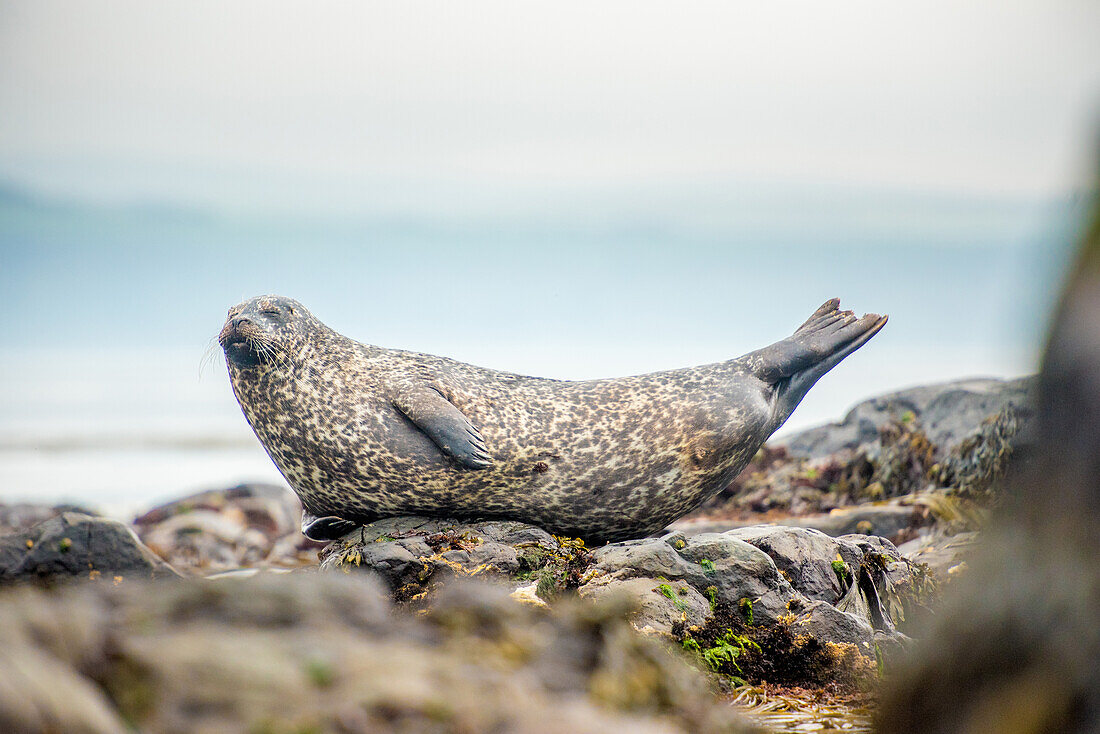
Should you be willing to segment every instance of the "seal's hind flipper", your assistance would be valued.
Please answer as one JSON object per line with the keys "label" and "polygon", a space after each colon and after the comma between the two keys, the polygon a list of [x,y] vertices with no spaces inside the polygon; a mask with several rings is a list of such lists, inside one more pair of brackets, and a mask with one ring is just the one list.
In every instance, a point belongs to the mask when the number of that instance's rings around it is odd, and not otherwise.
{"label": "seal's hind flipper", "polygon": [[868,340],[886,323],[888,317],[869,313],[858,319],[852,311],[840,311],[838,299],[832,299],[824,304],[788,338],[746,355],[742,359],[754,374],[765,382],[773,384],[812,369],[816,372],[822,365],[829,365],[818,374],[818,378],[841,360]]}
{"label": "seal's hind flipper", "polygon": [[447,455],[463,466],[474,469],[482,469],[491,465],[492,459],[478,430],[465,415],[435,388],[427,385],[418,385],[404,390],[393,400],[393,405],[416,425],[422,431]]}
{"label": "seal's hind flipper", "polygon": [[840,311],[838,299],[831,299],[818,308],[790,337],[769,346],[746,355],[738,360],[753,374],[764,382],[775,386],[777,402],[776,415],[780,423],[787,418],[808,391],[822,376],[875,335],[887,323],[888,317],[869,313],[858,319],[852,311]]}

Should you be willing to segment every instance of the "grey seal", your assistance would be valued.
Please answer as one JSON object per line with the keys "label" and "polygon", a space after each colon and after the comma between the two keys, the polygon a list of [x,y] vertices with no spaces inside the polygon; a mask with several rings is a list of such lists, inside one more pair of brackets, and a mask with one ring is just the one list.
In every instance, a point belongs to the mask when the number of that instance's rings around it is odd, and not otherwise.
{"label": "grey seal", "polygon": [[382,516],[413,515],[517,519],[593,543],[653,534],[724,488],[786,419],[817,380],[882,329],[888,317],[840,310],[837,298],[824,303],[791,337],[726,362],[613,379],[566,381],[524,376],[470,365],[447,358],[362,344],[331,330],[294,299],[261,295],[231,308],[219,337],[235,396],[260,442],[304,505],[303,531],[312,538],[331,539]]}

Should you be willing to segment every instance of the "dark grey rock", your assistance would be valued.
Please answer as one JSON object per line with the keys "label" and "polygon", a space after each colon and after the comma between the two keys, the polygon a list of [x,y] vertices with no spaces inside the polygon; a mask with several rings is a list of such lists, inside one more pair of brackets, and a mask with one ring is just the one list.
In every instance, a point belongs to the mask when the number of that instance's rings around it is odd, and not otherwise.
{"label": "dark grey rock", "polygon": [[766,553],[790,582],[793,587],[809,598],[835,604],[847,589],[832,564],[839,559],[844,565],[842,572],[853,578],[864,555],[856,545],[846,541],[835,539],[819,531],[804,528],[773,526],[758,526],[729,531],[726,535],[742,539]]}
{"label": "dark grey rock", "polygon": [[843,612],[826,602],[815,600],[800,607],[792,606],[792,611],[795,615],[795,620],[792,624],[792,631],[798,634],[806,634],[822,642],[854,645],[863,656],[875,658],[874,637],[874,630],[867,622],[854,615]]}
{"label": "dark grey rock", "polygon": [[853,450],[879,440],[879,429],[891,421],[901,421],[908,412],[914,416],[929,439],[943,450],[947,450],[979,430],[984,420],[1011,405],[1025,415],[1030,413],[1030,392],[1034,377],[1025,377],[1012,380],[970,379],[914,388],[874,398],[854,406],[842,421],[775,438],[770,441],[770,446],[785,447],[791,455],[820,458],[846,450]]}
{"label": "dark grey rock", "polygon": [[735,537],[716,534],[702,534],[686,539],[677,533],[661,538],[610,544],[596,550],[594,554],[593,577],[607,576],[613,579],[625,579],[638,577],[684,581],[704,595],[714,595],[715,601],[737,606],[743,598],[753,601],[754,616],[762,621],[773,622],[785,613],[788,602],[799,595],[781,575],[770,557],[755,547]]}
{"label": "dark grey rock", "polygon": [[0,537],[13,533],[25,531],[38,524],[67,512],[75,512],[91,516],[99,516],[98,512],[71,504],[47,505],[28,503],[0,503]]}
{"label": "dark grey rock", "polygon": [[321,570],[341,568],[368,571],[379,575],[395,591],[412,586],[436,583],[455,576],[511,576],[521,571],[523,555],[534,553],[562,553],[561,545],[552,535],[534,526],[512,521],[460,521],[451,519],[402,516],[383,519],[355,530],[331,544],[322,554]]}
{"label": "dark grey rock", "polygon": [[580,597],[597,601],[619,598],[627,599],[635,610],[630,618],[637,629],[643,632],[655,632],[671,635],[674,624],[681,622],[688,626],[702,626],[713,616],[710,601],[689,584],[682,581],[665,581],[647,578],[613,579],[609,577],[602,577],[578,589]]}
{"label": "dark grey rock", "polygon": [[115,520],[70,512],[65,512],[23,532],[4,536],[0,544],[0,584],[24,581],[49,581],[70,578],[101,579],[178,577],[174,569],[145,547],[130,528]]}

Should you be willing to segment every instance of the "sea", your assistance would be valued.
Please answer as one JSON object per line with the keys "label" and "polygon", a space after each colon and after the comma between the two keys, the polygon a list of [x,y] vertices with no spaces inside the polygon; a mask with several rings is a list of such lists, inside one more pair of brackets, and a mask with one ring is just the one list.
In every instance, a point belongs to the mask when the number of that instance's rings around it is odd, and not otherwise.
{"label": "sea", "polygon": [[758,210],[741,202],[731,213],[717,206],[688,220],[628,212],[616,220],[584,218],[582,210],[462,221],[215,211],[163,205],[76,201],[0,186],[0,289],[7,312],[0,326],[0,502],[76,503],[121,518],[188,493],[242,483],[284,481],[251,432],[232,396],[222,355],[213,341],[229,306],[250,295],[275,292],[295,297],[331,326],[360,341],[447,356],[499,369],[563,379],[612,377],[724,360],[778,340],[832,295],[860,311],[889,312],[892,321],[874,340],[823,378],[781,431],[792,431],[840,418],[859,400],[911,386],[975,376],[1014,377],[1037,370],[1045,327],[1068,265],[1084,207],[1074,203],[971,200],[954,197],[853,192],[830,199],[789,197],[792,217],[781,216],[782,192],[769,194]]}

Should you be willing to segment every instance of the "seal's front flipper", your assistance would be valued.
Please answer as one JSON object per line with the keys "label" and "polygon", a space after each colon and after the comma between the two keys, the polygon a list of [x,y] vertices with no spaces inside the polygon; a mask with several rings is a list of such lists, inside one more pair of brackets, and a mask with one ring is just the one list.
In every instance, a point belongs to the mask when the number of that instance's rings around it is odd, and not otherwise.
{"label": "seal's front flipper", "polygon": [[318,517],[307,512],[303,512],[301,524],[302,533],[309,539],[319,541],[328,541],[338,539],[360,526],[360,524],[333,516]]}
{"label": "seal's front flipper", "polygon": [[491,465],[492,459],[478,430],[462,412],[433,387],[424,385],[404,390],[393,401],[394,406],[406,416],[446,454],[465,467],[476,469],[486,468]]}

